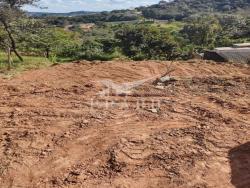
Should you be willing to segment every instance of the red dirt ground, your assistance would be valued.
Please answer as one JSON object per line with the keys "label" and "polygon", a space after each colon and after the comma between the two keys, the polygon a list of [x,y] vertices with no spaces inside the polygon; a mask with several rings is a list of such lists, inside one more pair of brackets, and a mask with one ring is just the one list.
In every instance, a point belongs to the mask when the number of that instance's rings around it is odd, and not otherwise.
{"label": "red dirt ground", "polygon": [[[102,63],[78,62],[54,66],[47,69],[26,72],[10,80],[0,80],[0,132],[1,136],[0,171],[0,187],[30,187],[34,188],[55,187],[79,187],[90,188],[94,187],[137,188],[192,188],[250,188],[250,69],[249,65],[225,64],[218,64],[211,62],[188,61],[172,63],[175,70],[171,75],[178,80],[162,86],[153,85],[154,79],[136,87],[127,95],[116,95],[112,89],[110,96],[97,95],[105,88],[99,81],[106,80],[111,80],[116,83],[124,83],[146,79],[162,75],[167,71],[169,62],[110,62]],[[153,107],[152,101],[157,102]]]}

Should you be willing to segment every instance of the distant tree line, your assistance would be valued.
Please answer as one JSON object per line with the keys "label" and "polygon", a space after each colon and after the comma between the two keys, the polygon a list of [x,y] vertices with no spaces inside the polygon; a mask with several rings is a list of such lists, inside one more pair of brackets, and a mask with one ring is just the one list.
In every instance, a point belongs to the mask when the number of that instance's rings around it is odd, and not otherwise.
{"label": "distant tree line", "polygon": [[224,13],[222,14],[229,13],[227,14],[233,13],[237,13],[244,10],[249,11],[250,5],[250,1],[248,0],[194,0],[175,0],[170,2],[162,1],[158,4],[153,5],[148,7],[142,7],[138,8],[138,10],[143,12],[142,13],[145,18],[150,18],[164,20],[171,20],[169,19],[181,20],[186,18],[192,15],[203,13]]}
{"label": "distant tree line", "polygon": [[51,25],[62,26],[69,24],[88,23],[107,22],[129,21],[137,20],[140,18],[140,14],[135,10],[114,10],[116,11],[106,12],[102,12],[93,14],[89,14],[80,16],[68,17],[48,17],[46,18],[47,22]]}
{"label": "distant tree line", "polygon": [[60,26],[67,24],[87,23],[106,22],[129,21],[134,20],[145,19],[168,20],[172,20],[181,21],[195,15],[208,14],[237,14],[239,15],[245,13],[249,15],[250,4],[250,0],[188,0],[174,0],[169,2],[165,1],[161,1],[157,4],[151,6],[145,7],[139,7],[133,10],[117,10],[109,12],[104,12],[79,16],[69,17],[47,17],[49,24]]}

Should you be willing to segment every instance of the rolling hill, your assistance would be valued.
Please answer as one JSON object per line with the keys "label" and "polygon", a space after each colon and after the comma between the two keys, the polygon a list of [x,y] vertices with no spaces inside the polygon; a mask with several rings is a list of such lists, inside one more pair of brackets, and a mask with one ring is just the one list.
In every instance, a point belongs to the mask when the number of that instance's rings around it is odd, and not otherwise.
{"label": "rolling hill", "polygon": [[246,12],[246,11],[250,13],[250,0],[196,0],[175,0],[170,2],[162,1],[161,1],[157,4],[147,7],[142,7],[138,8],[142,13],[142,15],[146,18],[160,19],[166,20],[173,19],[180,20],[195,14],[208,13],[221,13],[226,14]]}
{"label": "rolling hill", "polygon": [[34,17],[52,17],[50,16],[55,17],[66,17],[79,16],[86,15],[95,14],[98,12],[84,11],[75,11],[77,12],[62,13],[58,13],[42,12],[28,12],[28,15]]}
{"label": "rolling hill", "polygon": [[250,13],[250,0],[186,0],[174,0],[172,1],[161,1],[157,4],[145,7],[147,6],[138,7],[132,10],[129,9],[125,10],[116,10],[108,12],[109,11],[94,13],[96,12],[86,12],[84,11],[68,13],[63,14],[59,13],[30,13],[31,15],[36,16],[50,17],[49,22],[55,25],[62,25],[66,22],[71,24],[82,23],[110,22],[139,20],[144,18],[146,19],[169,20],[175,20],[180,21],[187,18],[191,16],[195,16],[203,14],[229,14],[227,15],[233,14],[235,15],[240,14],[245,17],[249,17]]}

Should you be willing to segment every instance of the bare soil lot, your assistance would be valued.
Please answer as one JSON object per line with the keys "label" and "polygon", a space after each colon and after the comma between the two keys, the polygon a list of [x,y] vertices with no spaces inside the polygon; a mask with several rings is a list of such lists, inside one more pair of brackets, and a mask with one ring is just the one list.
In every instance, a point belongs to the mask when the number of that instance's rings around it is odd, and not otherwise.
{"label": "bare soil lot", "polygon": [[[0,187],[30,187],[34,188],[55,187],[79,187],[90,188],[94,187],[139,188],[177,188],[210,188],[214,187],[223,188],[250,188],[250,67],[246,65],[228,64],[219,64],[201,61],[199,62],[176,62],[172,64],[175,70],[171,75],[177,79],[162,86],[153,85],[154,79],[149,80],[163,74],[167,71],[167,62],[109,62],[103,63],[77,62],[55,66],[45,69],[26,72],[10,80],[0,80],[0,133],[1,137],[0,170]],[[101,81],[108,80],[118,84],[134,82],[145,79],[149,81],[131,88],[131,92],[126,95],[116,95],[115,91],[110,90],[108,95],[99,95],[106,87]]]}

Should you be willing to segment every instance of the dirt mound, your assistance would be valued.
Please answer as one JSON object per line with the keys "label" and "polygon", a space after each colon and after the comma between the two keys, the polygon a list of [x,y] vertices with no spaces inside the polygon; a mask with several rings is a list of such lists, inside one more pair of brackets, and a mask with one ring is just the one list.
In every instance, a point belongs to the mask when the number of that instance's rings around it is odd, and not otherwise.
{"label": "dirt mound", "polygon": [[159,187],[196,187],[229,187],[246,188],[250,187],[250,160],[249,155],[250,127],[250,69],[248,65],[230,64],[217,64],[212,62],[194,61],[187,62],[177,62],[170,64],[174,70],[170,76],[175,77],[174,81],[160,85],[153,84],[155,80],[168,71],[170,62],[78,62],[60,65],[41,70],[29,71],[10,80],[1,80],[0,89],[0,131],[1,135],[0,174],[0,187]]}

